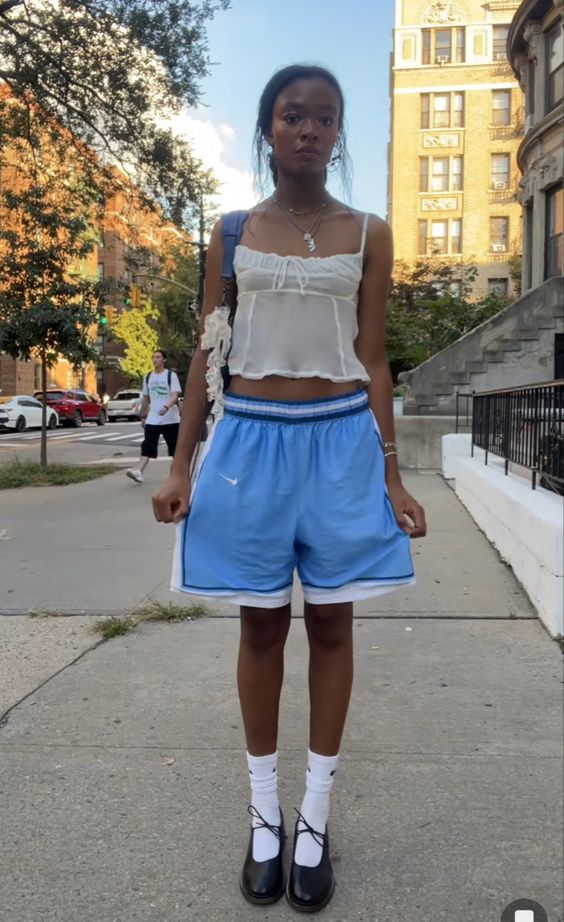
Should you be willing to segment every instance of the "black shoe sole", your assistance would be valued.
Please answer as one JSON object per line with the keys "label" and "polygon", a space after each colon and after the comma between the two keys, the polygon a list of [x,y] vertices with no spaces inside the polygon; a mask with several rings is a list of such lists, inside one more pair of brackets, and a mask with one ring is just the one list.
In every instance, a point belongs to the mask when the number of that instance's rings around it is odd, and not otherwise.
{"label": "black shoe sole", "polygon": [[323,910],[329,903],[334,895],[335,887],[335,881],[333,881],[332,888],[322,902],[315,904],[311,904],[307,905],[296,901],[292,898],[289,892],[289,883],[286,888],[286,898],[288,903],[295,911],[305,913],[314,913]]}
{"label": "black shoe sole", "polygon": [[286,883],[285,881],[279,893],[265,898],[256,897],[246,890],[243,881],[243,874],[240,875],[239,882],[241,893],[248,902],[255,905],[270,905],[279,901],[286,891]]}

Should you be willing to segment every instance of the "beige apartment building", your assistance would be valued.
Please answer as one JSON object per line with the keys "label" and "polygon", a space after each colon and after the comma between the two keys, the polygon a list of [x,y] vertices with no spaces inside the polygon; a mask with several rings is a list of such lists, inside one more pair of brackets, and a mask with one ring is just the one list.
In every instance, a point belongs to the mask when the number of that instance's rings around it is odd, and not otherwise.
{"label": "beige apartment building", "polygon": [[391,132],[388,153],[388,220],[394,232],[395,258],[412,265],[422,257],[455,263],[475,263],[479,271],[474,290],[476,297],[491,291],[514,296],[507,258],[521,252],[522,207],[517,198],[520,176],[517,153],[524,134],[523,93],[507,59],[507,41],[510,25],[520,3],[507,0],[465,0],[459,3],[396,0],[394,39],[391,66]]}

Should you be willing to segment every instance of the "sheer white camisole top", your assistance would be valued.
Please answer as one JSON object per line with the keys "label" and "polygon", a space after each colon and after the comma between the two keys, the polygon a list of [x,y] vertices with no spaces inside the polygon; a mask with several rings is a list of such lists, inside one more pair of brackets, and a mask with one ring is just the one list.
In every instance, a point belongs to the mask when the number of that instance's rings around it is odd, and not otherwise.
{"label": "sheer white camisole top", "polygon": [[268,375],[277,375],[290,378],[317,377],[337,382],[360,381],[366,384],[370,379],[366,369],[355,354],[354,343],[358,333],[357,312],[358,292],[363,270],[363,258],[368,218],[365,214],[360,249],[357,253],[347,253],[324,257],[281,256],[274,253],[263,253],[238,244],[235,251],[234,264],[238,288],[237,308],[233,324],[231,349],[228,361],[230,374],[252,379],[260,379]]}

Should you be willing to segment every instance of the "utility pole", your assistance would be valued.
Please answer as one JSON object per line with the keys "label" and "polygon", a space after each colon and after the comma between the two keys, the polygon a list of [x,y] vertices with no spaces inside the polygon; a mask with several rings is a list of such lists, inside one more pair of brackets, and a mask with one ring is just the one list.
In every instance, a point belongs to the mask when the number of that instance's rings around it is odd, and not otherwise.
{"label": "utility pole", "polygon": [[200,313],[203,307],[205,268],[205,254],[204,243],[205,225],[204,202],[203,192],[201,190],[199,204],[200,208],[199,221],[199,273],[198,296],[198,302]]}

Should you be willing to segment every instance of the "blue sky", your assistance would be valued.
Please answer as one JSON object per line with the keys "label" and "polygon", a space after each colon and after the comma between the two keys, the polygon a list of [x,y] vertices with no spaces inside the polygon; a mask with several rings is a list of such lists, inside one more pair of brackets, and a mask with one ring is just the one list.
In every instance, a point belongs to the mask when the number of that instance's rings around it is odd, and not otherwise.
{"label": "blue sky", "polygon": [[[352,205],[385,216],[386,206],[386,151],[389,127],[389,57],[392,45],[394,1],[388,0],[232,0],[232,8],[217,15],[208,28],[210,56],[215,63],[211,75],[202,82],[202,107],[195,115],[196,119],[207,124],[207,130],[196,147],[202,158],[207,150],[213,162],[219,157],[227,169],[220,169],[221,178],[230,189],[227,199],[229,207],[246,207],[250,201],[236,201],[238,193],[244,200],[251,167],[251,146],[259,97],[270,76],[278,69],[292,63],[303,62],[321,64],[332,69],[342,85],[346,100],[349,149],[353,163]],[[331,192],[341,195],[340,183],[331,182]],[[237,186],[239,174],[242,179],[239,194]]]}

